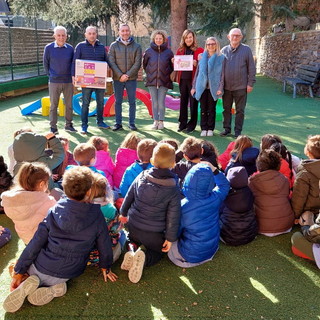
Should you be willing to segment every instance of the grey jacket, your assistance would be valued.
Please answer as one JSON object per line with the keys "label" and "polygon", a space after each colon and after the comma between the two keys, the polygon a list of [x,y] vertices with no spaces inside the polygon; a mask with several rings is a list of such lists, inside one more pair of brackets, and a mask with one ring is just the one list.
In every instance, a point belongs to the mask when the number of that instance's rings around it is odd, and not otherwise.
{"label": "grey jacket", "polygon": [[249,46],[242,44],[240,44],[234,51],[229,44],[220,50],[226,56],[223,73],[222,71],[224,89],[226,90],[233,91],[247,88],[247,85],[253,87],[256,80],[255,79],[256,70],[252,52]]}
{"label": "grey jacket", "polygon": [[129,80],[136,80],[138,76],[138,72],[141,66],[142,56],[142,50],[140,45],[133,40],[132,36],[129,40],[129,43],[126,45],[122,43],[119,37],[110,45],[109,54],[109,64],[113,72],[113,80],[119,80],[122,75],[126,73],[129,77]]}

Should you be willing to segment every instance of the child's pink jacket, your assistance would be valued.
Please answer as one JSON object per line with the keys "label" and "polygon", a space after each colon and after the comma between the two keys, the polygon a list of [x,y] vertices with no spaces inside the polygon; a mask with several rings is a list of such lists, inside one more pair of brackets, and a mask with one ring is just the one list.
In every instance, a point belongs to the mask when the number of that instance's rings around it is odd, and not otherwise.
{"label": "child's pink jacket", "polygon": [[100,170],[104,172],[109,183],[111,187],[112,189],[114,184],[113,180],[113,176],[115,167],[113,160],[109,154],[109,153],[103,150],[100,150],[96,152],[96,161],[95,165],[96,169]]}
{"label": "child's pink jacket", "polygon": [[138,159],[137,152],[136,150],[125,148],[119,148],[116,153],[115,158],[115,167],[113,177],[114,187],[118,189],[119,189],[120,184],[124,173],[127,168]]}
{"label": "child's pink jacket", "polygon": [[28,244],[37,230],[39,224],[47,215],[49,209],[56,204],[56,200],[47,193],[39,191],[11,190],[4,192],[1,196],[2,200],[1,205],[4,207],[5,213],[14,223],[16,232],[25,244]]}

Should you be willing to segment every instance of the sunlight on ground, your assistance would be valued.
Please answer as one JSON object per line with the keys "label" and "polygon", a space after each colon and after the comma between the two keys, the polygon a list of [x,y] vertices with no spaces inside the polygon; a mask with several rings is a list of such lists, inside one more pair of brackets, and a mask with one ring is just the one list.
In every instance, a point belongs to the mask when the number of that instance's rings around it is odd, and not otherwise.
{"label": "sunlight on ground", "polygon": [[260,292],[272,302],[274,303],[278,303],[279,301],[273,294],[268,291],[268,290],[263,284],[256,280],[250,277],[250,281],[253,287]]}
{"label": "sunlight on ground", "polygon": [[153,319],[156,320],[168,320],[168,318],[164,316],[161,310],[159,309],[158,309],[152,305],[151,306],[151,310],[153,314]]}
{"label": "sunlight on ground", "polygon": [[184,276],[180,276],[179,278],[185,283],[183,284],[186,284],[189,289],[191,289],[192,292],[197,295],[198,294],[196,290],[194,289],[191,283],[188,278]]}
{"label": "sunlight on ground", "polygon": [[286,259],[302,272],[318,287],[320,288],[320,276],[314,272],[304,267],[303,265],[296,261],[292,258],[286,255],[282,252],[281,251],[277,251],[278,254]]}

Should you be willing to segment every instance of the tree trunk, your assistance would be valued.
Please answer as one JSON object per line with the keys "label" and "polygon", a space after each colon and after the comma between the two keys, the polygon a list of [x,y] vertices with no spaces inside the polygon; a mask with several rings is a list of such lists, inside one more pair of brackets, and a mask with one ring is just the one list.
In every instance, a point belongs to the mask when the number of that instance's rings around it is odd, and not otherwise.
{"label": "tree trunk", "polygon": [[187,27],[187,0],[170,0],[171,10],[171,50],[175,53],[177,49],[179,46],[180,39],[183,32]]}

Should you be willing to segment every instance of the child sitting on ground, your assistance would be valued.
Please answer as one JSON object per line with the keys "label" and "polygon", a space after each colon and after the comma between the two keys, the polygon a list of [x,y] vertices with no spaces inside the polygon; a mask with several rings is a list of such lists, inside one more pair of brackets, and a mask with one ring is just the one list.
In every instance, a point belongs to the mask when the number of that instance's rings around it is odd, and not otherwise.
{"label": "child sitting on ground", "polygon": [[255,239],[258,232],[258,228],[255,213],[253,208],[254,200],[253,194],[248,186],[248,176],[244,167],[240,166],[229,169],[227,177],[230,183],[230,190],[223,204],[220,209],[220,225],[221,229],[220,238],[223,242],[229,245],[236,246],[247,244]]}
{"label": "child sitting on ground", "polygon": [[175,164],[175,151],[173,147],[165,143],[160,143],[154,148],[151,162],[154,166],[153,168],[143,171],[131,185],[120,210],[122,223],[128,221],[129,239],[138,246],[144,245],[145,252],[140,249],[134,253],[130,251],[125,254],[121,268],[129,271],[129,280],[136,284],[141,278],[144,266],[151,266],[160,261],[164,252],[168,252],[171,246],[171,243],[177,240],[181,207],[180,202],[180,192],[176,175],[170,170]]}
{"label": "child sitting on ground", "polygon": [[[4,159],[1,155],[0,158],[0,197],[1,199],[1,194],[6,191],[11,187],[13,178],[12,177],[8,170],[6,163],[5,164]],[[0,213],[4,213],[4,210],[2,206],[0,204]]]}
{"label": "child sitting on ground", "polygon": [[4,245],[10,241],[11,237],[11,233],[9,229],[7,228],[3,228],[5,227],[0,226],[0,248],[4,246]]}
{"label": "child sitting on ground", "polygon": [[231,141],[233,142],[230,142],[225,151],[218,156],[218,161],[220,165],[222,170],[224,171],[226,168],[231,158],[231,153],[234,148],[235,142],[236,141]]}
{"label": "child sitting on ground", "polygon": [[290,191],[288,179],[281,173],[279,171],[281,163],[281,157],[276,151],[269,149],[265,149],[259,155],[257,161],[257,168],[259,172],[249,178],[249,186],[254,196],[254,206],[259,228],[259,233],[271,237],[290,232],[294,221],[294,217],[289,198],[289,193]]}
{"label": "child sitting on ground", "polygon": [[201,161],[201,156],[203,152],[203,151],[200,140],[194,137],[187,137],[183,142],[180,147],[181,152],[182,151],[184,159],[178,162],[173,169],[173,172],[176,173],[180,181],[180,185],[182,188],[183,181],[186,175],[191,168],[195,165]]}
{"label": "child sitting on ground", "polygon": [[135,132],[131,132],[127,134],[116,153],[115,160],[115,167],[113,173],[113,179],[114,189],[119,191],[120,184],[124,173],[128,167],[132,165],[135,161],[139,159],[137,152],[138,143],[140,142],[140,139]]}
{"label": "child sitting on ground", "polygon": [[[292,156],[285,146],[281,141],[280,137],[276,135],[270,134],[266,134],[261,138],[260,149],[260,150],[271,149],[275,150],[277,152],[281,155],[281,164],[279,172],[280,172],[285,176],[286,176],[289,182],[290,186],[291,190],[292,189],[294,182],[294,174]],[[298,157],[298,162],[300,161]]]}
{"label": "child sitting on ground", "polygon": [[239,135],[235,141],[234,149],[231,152],[231,158],[225,170],[226,175],[229,169],[234,167],[241,166],[245,167],[246,170],[249,177],[257,170],[256,165],[256,160],[259,154],[259,149],[253,146],[252,140],[248,136],[244,135]]}
{"label": "child sitting on ground", "polygon": [[[8,148],[8,156],[9,160],[8,171],[9,171],[12,176],[13,174],[14,166],[16,165],[16,161],[14,157],[13,146],[13,142]],[[22,133],[27,132],[32,132],[32,129],[27,127],[23,128],[22,128],[14,132],[13,137],[14,139],[19,135]]]}
{"label": "child sitting on ground", "polygon": [[[109,234],[112,242],[113,256],[113,262],[115,262],[119,257],[121,253],[121,245],[119,241],[122,235],[123,224],[119,220],[119,215],[117,210],[113,204],[113,193],[108,182],[105,177],[98,173],[94,173],[94,179],[92,187],[92,191],[89,199],[92,203],[101,205],[101,210],[107,224]],[[89,265],[96,265],[99,261],[99,252],[95,249],[90,255]]]}
{"label": "child sitting on ground", "polygon": [[314,214],[310,211],[306,211],[300,218],[300,223],[302,227],[302,232],[295,232],[292,236],[291,240],[292,246],[292,252],[296,255],[303,258],[317,262],[316,263],[318,268],[320,269],[320,220],[318,216],[317,220],[315,225],[314,222]]}
{"label": "child sitting on ground", "polygon": [[175,264],[184,268],[197,266],[211,260],[219,248],[219,238],[220,234],[219,219],[219,209],[229,190],[229,182],[219,170],[208,162],[203,162],[196,165],[189,170],[185,178],[183,185],[183,192],[185,197],[181,202],[181,214],[178,241],[173,243],[168,254],[169,259]]}
{"label": "child sitting on ground", "polygon": [[[90,252],[96,243],[100,256],[100,266],[105,280],[116,281],[117,277],[110,269],[112,262],[112,251],[110,238],[108,234],[106,222],[101,212],[100,205],[90,203],[86,201],[90,195],[93,179],[93,172],[87,167],[76,167],[65,172],[62,182],[66,197],[59,200],[55,206],[51,208],[45,220],[39,224],[38,229],[33,238],[22,253],[14,268],[15,273],[11,285],[11,292],[4,301],[3,306],[7,312],[16,312],[22,305],[26,297],[31,304],[40,306],[49,303],[53,298],[63,296],[67,290],[66,282],[70,279],[77,277],[83,273],[87,264]],[[30,275],[23,283],[21,279],[26,272]]]}
{"label": "child sitting on ground", "polygon": [[25,244],[29,243],[37,229],[39,224],[47,215],[49,209],[56,204],[56,200],[47,193],[49,178],[51,174],[50,171],[44,163],[24,163],[20,168],[16,178],[17,183],[12,190],[4,192],[1,196],[2,200],[1,204],[4,208],[6,214],[14,223],[17,234]]}
{"label": "child sitting on ground", "polygon": [[319,190],[320,170],[320,135],[315,135],[308,138],[304,151],[305,154],[309,159],[302,161],[300,166],[299,166],[293,189],[291,202],[294,213],[296,218],[299,218],[303,213],[307,211],[311,211],[315,215],[319,214],[320,204]]}
{"label": "child sitting on ground", "polygon": [[[78,165],[79,166],[83,166],[87,167],[93,171],[102,175],[105,177],[105,173],[103,171],[99,170],[95,167],[96,157],[96,149],[92,144],[88,143],[82,143],[78,145],[77,145],[73,152],[73,155],[75,160]],[[78,166],[70,165],[65,169],[68,170],[72,168],[76,168]]]}
{"label": "child sitting on ground", "polygon": [[136,160],[131,166],[127,168],[123,176],[120,186],[120,193],[124,198],[127,193],[130,186],[138,175],[143,171],[152,167],[150,160],[152,156],[153,150],[157,144],[156,140],[150,139],[143,139],[138,143],[137,150],[139,160]]}
{"label": "child sitting on ground", "polygon": [[107,139],[103,137],[93,136],[87,141],[96,148],[96,158],[95,167],[99,170],[103,171],[109,183],[111,188],[113,188],[113,175],[115,166],[113,160],[110,155],[109,150],[109,143]]}
{"label": "child sitting on ground", "polygon": [[[18,173],[20,167],[22,166],[23,162],[40,162],[45,164],[51,171],[55,168],[59,166],[62,162],[64,158],[64,150],[60,141],[53,133],[49,133],[45,135],[39,135],[32,132],[23,132],[16,137],[13,143],[13,147],[14,157],[17,163],[14,168],[14,176]],[[49,191],[58,186],[54,184],[52,177],[50,175],[49,184]],[[51,149],[53,155],[49,156],[47,152],[47,148]]]}
{"label": "child sitting on ground", "polygon": [[215,167],[219,169],[220,167],[220,165],[218,163],[218,151],[215,145],[209,141],[205,140],[202,140],[201,143],[203,151],[201,158],[201,161],[206,161],[210,163]]}

